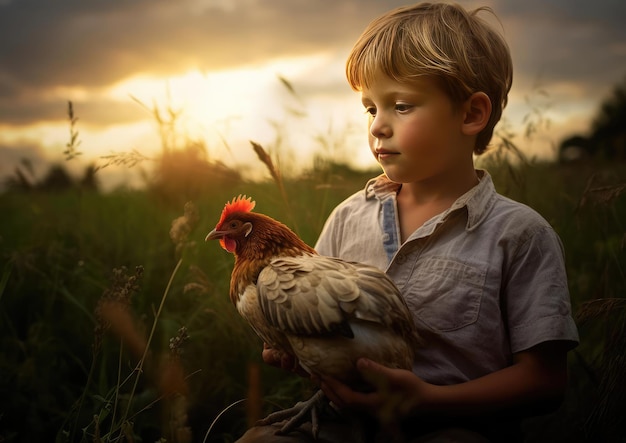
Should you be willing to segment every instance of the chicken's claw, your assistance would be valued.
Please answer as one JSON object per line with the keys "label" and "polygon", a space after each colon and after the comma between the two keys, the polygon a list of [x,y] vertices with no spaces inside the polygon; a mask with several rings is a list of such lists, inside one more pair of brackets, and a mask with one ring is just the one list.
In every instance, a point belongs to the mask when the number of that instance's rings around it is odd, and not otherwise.
{"label": "chicken's claw", "polygon": [[275,433],[278,435],[285,435],[289,433],[299,426],[307,421],[310,416],[311,424],[311,433],[314,439],[317,439],[319,431],[319,426],[318,411],[328,399],[324,395],[323,391],[319,390],[312,397],[305,401],[299,402],[291,408],[275,412],[256,422],[256,426],[264,426],[273,424],[284,420],[288,421]]}

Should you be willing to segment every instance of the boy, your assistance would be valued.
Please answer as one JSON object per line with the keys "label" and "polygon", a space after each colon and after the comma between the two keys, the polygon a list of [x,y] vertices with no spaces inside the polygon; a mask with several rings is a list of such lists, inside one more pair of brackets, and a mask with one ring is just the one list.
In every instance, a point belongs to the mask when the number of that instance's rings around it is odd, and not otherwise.
{"label": "boy", "polygon": [[[368,115],[369,147],[385,173],[334,209],[315,247],[322,254],[372,264],[386,270],[405,296],[425,345],[419,351],[412,372],[388,368],[362,358],[357,367],[374,382],[373,392],[359,393],[332,379],[318,380],[324,392],[338,407],[364,412],[374,417],[384,409],[401,418],[405,441],[522,441],[518,422],[524,417],[550,411],[560,404],[567,382],[566,354],[579,342],[576,327],[572,319],[561,242],[547,222],[532,209],[498,195],[487,172],[475,170],[472,156],[484,152],[505,106],[512,81],[512,62],[506,42],[476,15],[487,8],[469,12],[456,5],[423,3],[390,11],[372,22],[360,37],[347,60],[347,80],[360,95]],[[262,353],[266,363],[282,365],[268,348]],[[284,441],[297,441],[284,436]]]}

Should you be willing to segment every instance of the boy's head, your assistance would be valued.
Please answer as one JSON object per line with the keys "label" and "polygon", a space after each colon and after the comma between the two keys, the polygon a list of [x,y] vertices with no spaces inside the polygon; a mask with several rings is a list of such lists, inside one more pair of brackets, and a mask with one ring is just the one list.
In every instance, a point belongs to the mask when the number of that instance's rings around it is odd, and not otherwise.
{"label": "boy's head", "polygon": [[461,104],[476,92],[484,92],[491,99],[492,107],[490,119],[484,130],[478,134],[474,151],[478,155],[484,152],[493,134],[494,127],[501,117],[512,82],[512,63],[508,46],[501,36],[476,15],[482,11],[490,11],[490,8],[480,8],[470,12],[457,5],[441,3],[422,3],[392,10],[371,22],[357,41],[347,61],[346,70],[348,81],[353,89],[359,91],[381,73],[401,82],[409,82],[419,76],[430,76],[436,79],[455,104]]}

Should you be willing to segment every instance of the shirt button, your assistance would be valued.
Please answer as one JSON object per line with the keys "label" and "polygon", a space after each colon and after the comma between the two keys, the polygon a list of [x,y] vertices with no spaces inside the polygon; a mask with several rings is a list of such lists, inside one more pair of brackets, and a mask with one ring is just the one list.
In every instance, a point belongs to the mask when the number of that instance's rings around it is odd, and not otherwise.
{"label": "shirt button", "polygon": [[390,237],[391,236],[387,233],[384,233],[382,237],[383,242],[385,242],[385,243],[389,241]]}

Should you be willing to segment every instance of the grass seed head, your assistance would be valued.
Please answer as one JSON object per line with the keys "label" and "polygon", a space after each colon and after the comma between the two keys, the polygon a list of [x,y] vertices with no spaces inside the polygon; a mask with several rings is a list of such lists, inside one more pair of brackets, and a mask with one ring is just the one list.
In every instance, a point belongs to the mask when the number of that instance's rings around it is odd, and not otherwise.
{"label": "grass seed head", "polygon": [[120,319],[128,316],[130,308],[132,294],[140,290],[139,282],[144,272],[143,266],[140,265],[135,267],[134,274],[129,275],[126,266],[123,266],[112,270],[111,285],[105,289],[96,306],[95,311],[97,322],[95,328],[94,351],[97,352],[100,348],[104,333],[111,328],[112,321],[119,322]]}
{"label": "grass seed head", "polygon": [[184,214],[181,216],[173,220],[171,226],[169,234],[172,241],[176,246],[176,253],[178,257],[184,248],[193,244],[193,242],[188,241],[189,236],[197,225],[200,219],[199,213],[196,205],[191,202],[187,202],[184,207]]}
{"label": "grass seed head", "polygon": [[189,337],[186,326],[182,326],[177,332],[177,335],[171,338],[169,342],[169,346],[170,354],[174,356],[180,356],[184,351],[184,344],[188,341]]}

